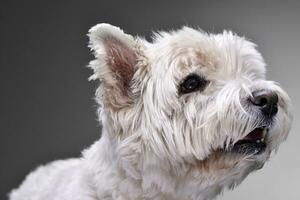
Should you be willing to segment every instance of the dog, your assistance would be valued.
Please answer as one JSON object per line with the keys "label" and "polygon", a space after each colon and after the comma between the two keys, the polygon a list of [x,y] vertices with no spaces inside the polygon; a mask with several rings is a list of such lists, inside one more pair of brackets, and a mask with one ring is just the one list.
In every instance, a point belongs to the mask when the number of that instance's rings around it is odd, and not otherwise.
{"label": "dog", "polygon": [[89,148],[83,151],[81,158],[56,161],[40,167],[28,176],[18,189],[12,191],[9,196],[11,200],[150,200],[204,200],[213,199],[226,188],[233,188],[244,180],[250,172],[260,169],[272,154],[287,137],[292,123],[291,102],[286,92],[276,83],[266,79],[265,63],[255,44],[229,31],[218,34],[210,34],[198,29],[184,27],[175,31],[154,33],[151,41],[124,33],[120,28],[107,24],[98,24],[89,30],[90,47],[96,58],[89,65],[94,74],[88,79],[101,81],[94,97],[99,105],[98,114],[103,129],[101,138]]}

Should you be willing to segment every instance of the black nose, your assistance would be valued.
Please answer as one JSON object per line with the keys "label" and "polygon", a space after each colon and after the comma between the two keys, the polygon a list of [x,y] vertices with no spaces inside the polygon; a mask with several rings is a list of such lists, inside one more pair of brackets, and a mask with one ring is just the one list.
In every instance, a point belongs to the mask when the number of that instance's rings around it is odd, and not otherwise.
{"label": "black nose", "polygon": [[277,114],[278,110],[277,103],[278,105],[278,96],[275,92],[268,90],[260,90],[252,93],[252,96],[251,101],[253,105],[260,107],[260,109],[265,116],[268,117],[272,117]]}

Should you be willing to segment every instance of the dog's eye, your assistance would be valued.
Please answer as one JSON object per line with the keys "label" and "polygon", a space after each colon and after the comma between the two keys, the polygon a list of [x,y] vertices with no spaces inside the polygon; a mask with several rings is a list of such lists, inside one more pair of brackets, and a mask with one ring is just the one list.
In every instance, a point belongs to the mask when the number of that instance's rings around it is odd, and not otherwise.
{"label": "dog's eye", "polygon": [[199,91],[203,91],[208,83],[210,81],[208,81],[203,77],[200,76],[196,74],[189,74],[180,85],[179,92],[182,94],[190,93],[192,92]]}

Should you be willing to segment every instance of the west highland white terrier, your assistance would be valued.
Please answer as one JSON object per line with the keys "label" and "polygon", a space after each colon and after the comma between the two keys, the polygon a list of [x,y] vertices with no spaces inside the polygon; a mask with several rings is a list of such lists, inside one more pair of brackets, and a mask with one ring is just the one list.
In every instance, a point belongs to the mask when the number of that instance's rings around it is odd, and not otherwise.
{"label": "west highland white terrier", "polygon": [[96,59],[90,62],[89,66],[94,72],[89,80],[100,80],[101,83],[96,93],[96,100],[99,105],[98,115],[103,128],[101,139],[84,151],[81,158],[58,161],[40,167],[28,176],[20,187],[10,193],[10,200],[153,200],[205,200],[214,198],[225,188],[232,188],[240,183],[250,172],[262,168],[272,152],[286,139],[291,126],[292,116],[290,110],[290,99],[277,83],[265,79],[265,63],[255,44],[228,31],[218,34],[212,34],[186,27],[176,31],[155,33],[152,42],[126,34],[120,28],[107,24],[98,24],[89,30],[90,45]]}

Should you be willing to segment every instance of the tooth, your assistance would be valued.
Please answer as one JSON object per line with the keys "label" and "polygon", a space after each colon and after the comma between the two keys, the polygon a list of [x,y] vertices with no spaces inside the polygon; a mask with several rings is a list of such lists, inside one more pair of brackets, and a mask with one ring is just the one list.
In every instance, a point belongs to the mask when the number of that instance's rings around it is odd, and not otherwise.
{"label": "tooth", "polygon": [[265,136],[267,132],[267,131],[266,127],[264,130],[263,128],[263,136]]}

